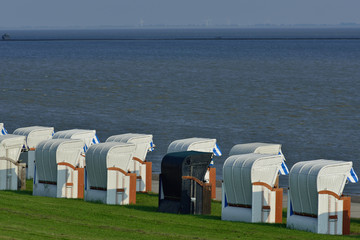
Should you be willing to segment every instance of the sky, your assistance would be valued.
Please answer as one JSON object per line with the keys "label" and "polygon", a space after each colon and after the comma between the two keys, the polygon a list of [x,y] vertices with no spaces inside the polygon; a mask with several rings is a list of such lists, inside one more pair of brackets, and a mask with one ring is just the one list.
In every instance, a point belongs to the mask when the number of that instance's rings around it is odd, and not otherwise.
{"label": "sky", "polygon": [[168,26],[205,25],[211,26],[220,25],[238,25],[243,26],[261,24],[287,25],[302,24],[335,24],[352,22],[360,25],[360,0],[60,0],[0,0],[0,28],[36,28],[81,27],[86,28],[91,27],[114,26],[137,26],[164,25]]}

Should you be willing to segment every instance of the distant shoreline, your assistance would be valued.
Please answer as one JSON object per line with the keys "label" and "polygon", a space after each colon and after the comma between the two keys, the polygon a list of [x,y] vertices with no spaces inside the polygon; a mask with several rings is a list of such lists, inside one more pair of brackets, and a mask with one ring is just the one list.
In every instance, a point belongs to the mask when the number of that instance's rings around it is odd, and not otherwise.
{"label": "distant shoreline", "polygon": [[239,25],[235,24],[229,25],[147,25],[139,26],[141,25],[123,26],[88,26],[84,27],[78,26],[39,26],[35,27],[29,26],[22,26],[14,27],[0,26],[0,30],[15,30],[13,31],[22,30],[85,30],[105,30],[138,29],[136,30],[142,29],[146,30],[147,29],[338,29],[353,29],[360,28],[360,24],[356,23],[342,23],[340,24],[304,24],[282,25],[263,24],[247,25]]}
{"label": "distant shoreline", "polygon": [[33,39],[16,39],[1,40],[7,42],[24,41],[22,42],[37,41],[273,41],[277,40],[284,41],[288,41],[311,40],[360,40],[360,37],[348,37],[344,38],[338,37],[330,38],[332,37],[320,38],[322,37],[312,38],[311,37],[297,38],[292,37],[286,38],[282,37],[276,38],[233,38],[219,37],[197,38],[192,38],[55,38]]}
{"label": "distant shoreline", "polygon": [[360,25],[356,28],[352,27],[314,28],[306,28],[302,27],[292,28],[287,27],[279,28],[267,28],[263,27],[251,28],[199,28],[194,27],[192,28],[152,28],[148,27],[140,28],[116,28],[94,29],[48,29],[0,30],[0,34],[6,34],[10,37],[4,41],[279,41],[294,41],[341,40],[360,40]]}

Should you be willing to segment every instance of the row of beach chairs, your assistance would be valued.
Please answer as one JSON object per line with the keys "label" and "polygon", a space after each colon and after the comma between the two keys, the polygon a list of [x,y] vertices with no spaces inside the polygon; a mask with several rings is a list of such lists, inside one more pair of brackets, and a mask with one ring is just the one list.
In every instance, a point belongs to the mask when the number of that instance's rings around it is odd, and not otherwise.
{"label": "row of beach chairs", "polygon": [[[26,174],[26,179],[34,179],[33,195],[72,198],[84,198],[84,194],[88,193],[90,199],[94,198],[93,190],[107,193],[108,177],[111,185],[113,176],[117,182],[115,192],[124,189],[124,184],[129,185],[131,177],[131,185],[136,191],[145,192],[151,191],[152,167],[151,162],[146,161],[147,152],[153,150],[152,135],[140,134],[122,134],[109,137],[105,143],[99,143],[95,130],[72,129],[54,133],[54,128],[50,127],[31,126],[17,129],[11,134],[6,133],[0,136],[1,156],[13,160],[4,162],[2,169],[12,169],[14,174],[7,174],[0,184],[0,189],[18,190],[19,186],[17,181],[19,174],[17,165],[25,164],[27,169]],[[104,194],[95,194],[95,199],[108,203],[116,204],[103,196]],[[130,196],[128,187],[126,191],[121,194]],[[127,199],[121,203],[133,203]]]}
{"label": "row of beach chairs", "polygon": [[[90,201],[99,201],[109,204],[125,204],[136,203],[136,192],[150,192],[152,187],[152,163],[146,160],[147,153],[154,150],[153,137],[149,134],[136,134],[130,133],[111,136],[104,143],[100,143],[94,130],[74,129],[54,132],[54,128],[50,127],[33,126],[16,129],[12,134],[8,134],[1,123],[4,134],[0,138],[0,145],[6,148],[1,154],[14,161],[7,161],[2,169],[12,169],[13,174],[8,174],[0,183],[0,189],[16,190],[21,188],[20,174],[20,166],[26,169],[26,179],[33,179],[33,194],[41,196],[72,198],[83,198]],[[216,155],[221,155],[215,139],[200,139],[194,138],[181,141],[174,141],[169,147],[168,151],[183,151],[194,149],[212,152]],[[216,171],[214,167],[209,166],[206,176],[207,181],[213,185],[212,198],[216,197]]]}
{"label": "row of beach chairs", "polygon": [[[136,192],[151,192],[152,167],[151,162],[146,161],[147,152],[154,150],[153,137],[148,134],[123,134],[111,136],[104,143],[100,143],[94,130],[71,129],[54,133],[54,128],[34,126],[16,129],[12,135],[8,133],[0,122],[0,189],[16,190],[21,187],[20,175],[26,175],[28,179],[33,177],[33,195],[63,198],[82,198],[86,201],[98,201],[108,204],[136,204]],[[350,233],[350,197],[342,195],[344,187],[347,182],[357,183],[358,179],[352,166],[352,162],[338,161],[321,159],[296,163],[289,172],[280,144],[258,143],[236,144],[231,150],[223,166],[222,197],[222,220],[249,222],[282,223],[282,215],[283,189],[279,187],[279,175],[289,175],[287,227],[318,233],[342,235]],[[211,199],[216,198],[216,170],[213,166],[213,157],[222,155],[215,139],[201,138],[188,138],[174,141],[170,144],[161,164],[161,173],[159,177],[159,212],[194,214],[211,214]]]}
{"label": "row of beach chairs", "polygon": [[[322,159],[295,163],[289,172],[285,162],[285,158],[281,150],[281,144],[255,143],[235,145],[230,151],[229,156],[225,161],[223,167],[222,200],[221,220],[263,223],[282,223],[283,195],[283,189],[279,187],[279,175],[289,175],[289,182],[287,212],[287,228],[296,229],[325,234],[341,235],[350,233],[350,209],[351,197],[343,195],[344,186],[348,182],[357,183],[358,178],[352,166],[352,162],[328,160]],[[209,154],[196,152],[188,152],[187,154],[181,153],[167,154],[162,160],[160,180],[159,203],[159,211],[175,213],[205,214],[210,213],[206,182],[200,180],[205,176],[204,167],[211,160]]]}

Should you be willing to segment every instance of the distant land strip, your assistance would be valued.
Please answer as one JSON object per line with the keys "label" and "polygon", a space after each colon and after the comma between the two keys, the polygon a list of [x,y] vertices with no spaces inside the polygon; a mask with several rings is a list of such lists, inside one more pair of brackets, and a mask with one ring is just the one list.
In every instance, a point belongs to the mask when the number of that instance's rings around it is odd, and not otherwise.
{"label": "distant land strip", "polygon": [[260,38],[262,37],[257,38],[251,37],[232,38],[222,37],[206,37],[204,38],[55,38],[33,39],[9,39],[0,41],[1,42],[25,41],[200,41],[207,41],[205,40],[214,41],[224,40],[227,41],[240,41],[244,40],[249,41],[261,41],[284,40],[360,40],[360,37],[314,37],[288,37],[290,38],[282,37],[268,37]]}

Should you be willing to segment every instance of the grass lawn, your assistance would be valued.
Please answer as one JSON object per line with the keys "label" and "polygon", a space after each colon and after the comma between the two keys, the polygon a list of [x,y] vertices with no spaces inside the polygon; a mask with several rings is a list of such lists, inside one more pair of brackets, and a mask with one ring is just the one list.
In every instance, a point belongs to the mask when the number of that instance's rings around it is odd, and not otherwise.
{"label": "grass lawn", "polygon": [[137,194],[137,204],[129,206],[113,206],[97,203],[91,203],[76,199],[61,199],[32,196],[32,181],[27,181],[28,189],[24,191],[0,191],[0,239],[239,239],[332,239],[347,238],[360,239],[360,219],[351,219],[351,236],[337,236],[321,235],[300,231],[287,229],[285,224],[257,224],[221,221],[221,203],[213,201],[212,206],[212,214],[208,216],[167,214],[157,212],[158,199],[157,194]]}

